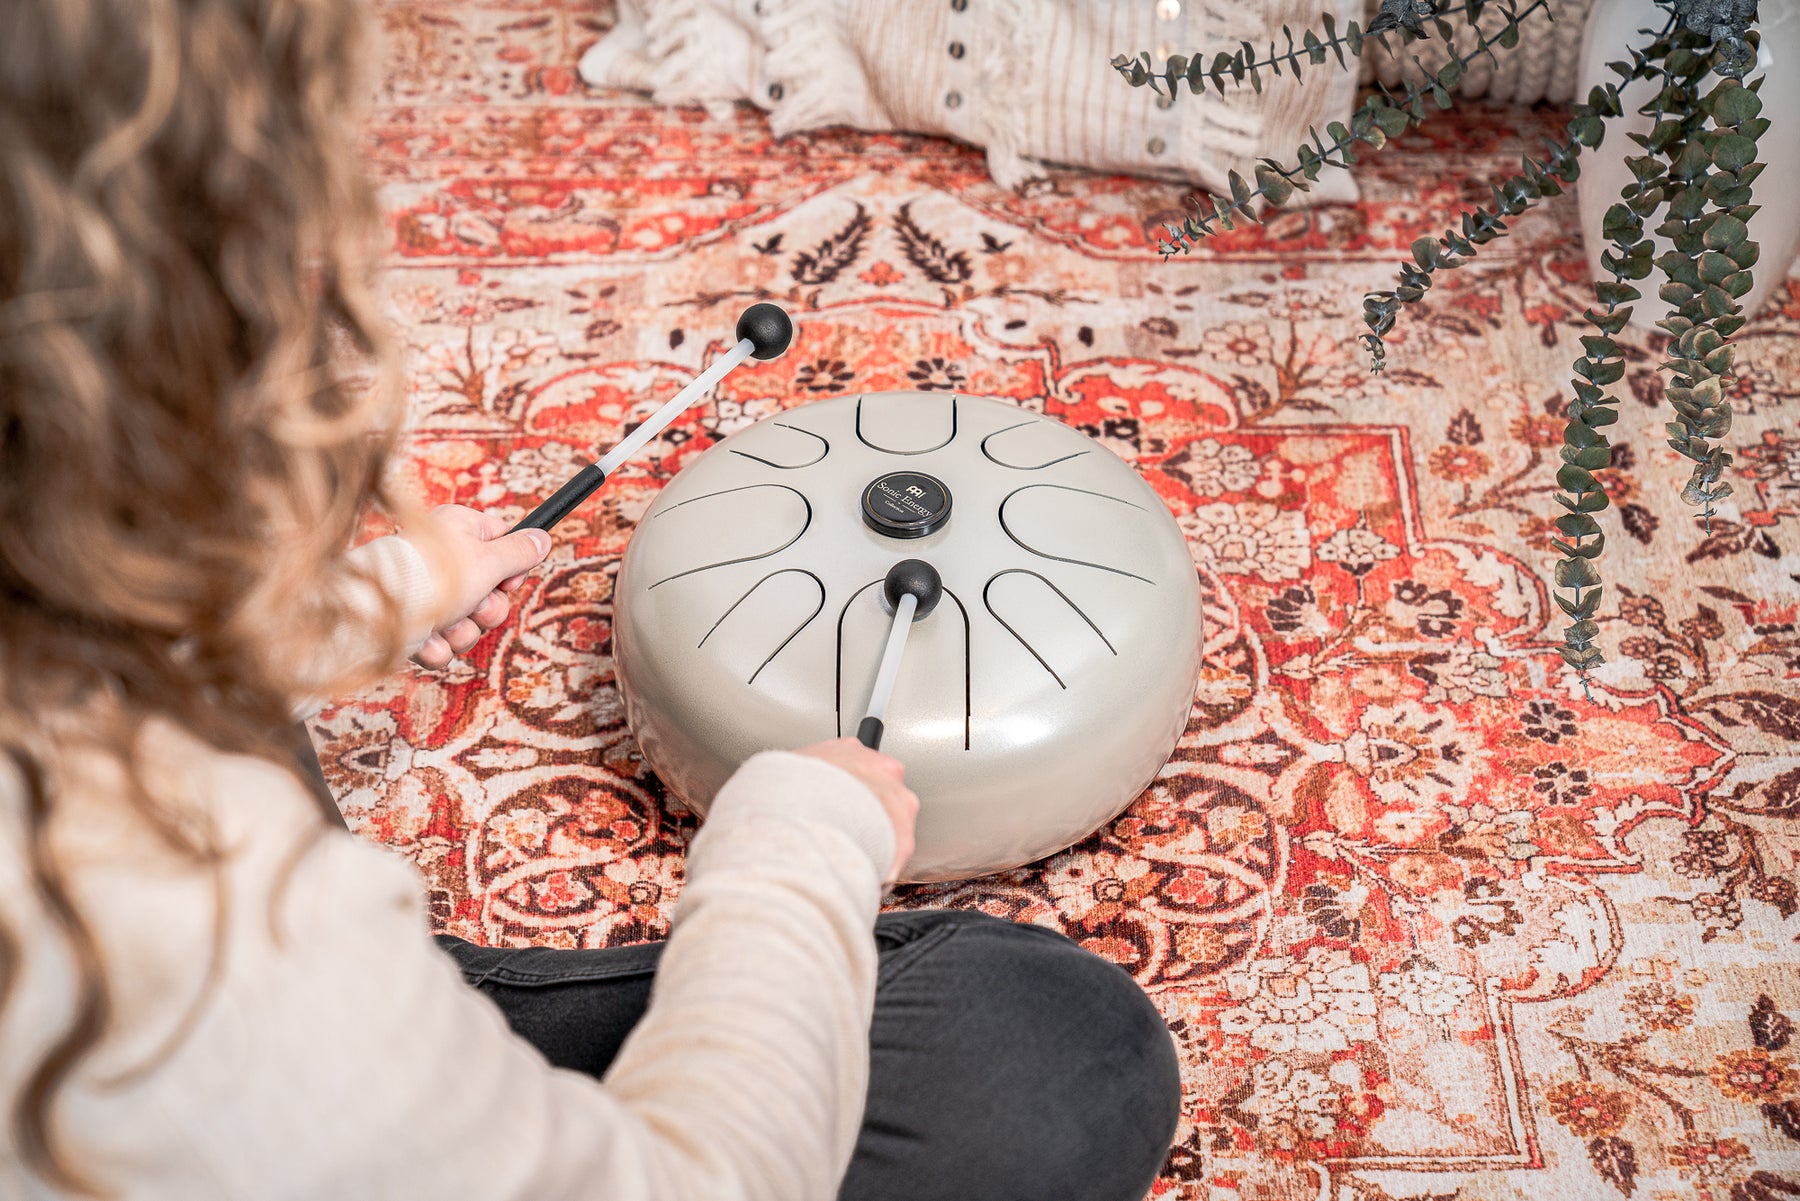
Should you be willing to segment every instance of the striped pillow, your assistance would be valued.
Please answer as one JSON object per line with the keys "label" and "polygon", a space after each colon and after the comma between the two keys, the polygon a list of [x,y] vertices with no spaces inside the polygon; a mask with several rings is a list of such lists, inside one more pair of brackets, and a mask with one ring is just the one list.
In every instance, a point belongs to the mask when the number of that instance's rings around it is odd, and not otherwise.
{"label": "striped pillow", "polygon": [[[1259,93],[1247,86],[1173,101],[1125,83],[1108,62],[1116,53],[1166,55],[1235,48],[1243,40],[1265,48],[1284,26],[1315,27],[1329,0],[622,0],[617,26],[583,56],[580,73],[592,85],[649,91],[659,102],[716,104],[746,99],[766,110],[777,135],[840,124],[871,131],[901,130],[952,137],[985,149],[991,176],[1004,187],[1023,187],[1052,164],[1165,177],[1223,190],[1230,169],[1249,177],[1258,157],[1291,163],[1308,127],[1347,119],[1355,101],[1356,72],[1315,67],[1298,86],[1285,74]],[[1357,192],[1349,172],[1326,171],[1309,197],[1314,201],[1353,201]],[[1342,0],[1346,16],[1361,16],[1362,0]]]}

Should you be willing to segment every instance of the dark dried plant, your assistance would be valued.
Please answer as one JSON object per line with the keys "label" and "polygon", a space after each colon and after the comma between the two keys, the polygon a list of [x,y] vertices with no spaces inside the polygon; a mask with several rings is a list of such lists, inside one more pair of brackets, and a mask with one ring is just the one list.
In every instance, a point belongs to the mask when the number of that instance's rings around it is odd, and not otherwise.
{"label": "dark dried plant", "polygon": [[[1606,540],[1595,516],[1610,503],[1596,473],[1611,465],[1613,451],[1603,428],[1618,420],[1612,388],[1624,378],[1624,356],[1614,337],[1624,328],[1653,268],[1664,277],[1657,295],[1671,310],[1658,324],[1672,337],[1664,364],[1669,445],[1695,464],[1681,496],[1709,527],[1717,502],[1733,490],[1724,477],[1733,457],[1720,443],[1730,428],[1731,337],[1746,321],[1738,301],[1750,288],[1759,245],[1748,238],[1758,140],[1769,128],[1757,94],[1761,79],[1744,80],[1756,60],[1758,0],[1656,0],[1666,19],[1610,67],[1621,81],[1597,86],[1572,108],[1562,139],[1547,140],[1544,154],[1524,156],[1519,173],[1493,186],[1493,202],[1461,214],[1457,228],[1415,241],[1395,287],[1365,296],[1363,344],[1377,373],[1387,364],[1386,342],[1404,306],[1423,300],[1437,271],[1459,268],[1508,231],[1507,223],[1578,177],[1580,152],[1601,145],[1609,119],[1622,115],[1620,87],[1648,80],[1656,91],[1639,112],[1652,118],[1648,133],[1630,133],[1640,152],[1625,159],[1633,178],[1604,216],[1602,265],[1612,278],[1597,281],[1574,377],[1557,476],[1556,602],[1569,619],[1559,651],[1586,688],[1592,670],[1605,660],[1596,643],[1602,584],[1597,562]],[[1301,77],[1308,66],[1348,67],[1372,42],[1389,52],[1435,35],[1448,44],[1449,59],[1434,71],[1426,68],[1400,91],[1379,86],[1345,123],[1309,130],[1291,165],[1261,158],[1252,183],[1231,171],[1227,195],[1209,194],[1159,244],[1165,256],[1192,251],[1200,241],[1306,191],[1325,167],[1343,168],[1453,103],[1452,90],[1472,63],[1518,45],[1520,23],[1549,12],[1546,0],[1387,0],[1366,27],[1324,16],[1321,32],[1282,30],[1283,50],[1272,42],[1265,54],[1246,41],[1234,51],[1169,57],[1159,71],[1148,53],[1112,60],[1126,81],[1170,96],[1264,84],[1264,75]],[[1473,44],[1458,50],[1449,17],[1465,17]],[[1646,224],[1673,247],[1658,257]],[[1478,23],[1492,13],[1500,20],[1491,34]]]}

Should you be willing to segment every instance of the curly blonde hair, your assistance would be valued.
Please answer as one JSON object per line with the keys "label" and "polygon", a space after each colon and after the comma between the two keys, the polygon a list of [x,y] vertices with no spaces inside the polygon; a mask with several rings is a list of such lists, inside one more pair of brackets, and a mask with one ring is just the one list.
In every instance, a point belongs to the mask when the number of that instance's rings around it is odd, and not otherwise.
{"label": "curly blonde hair", "polygon": [[[0,5],[0,700],[1,748],[24,784],[23,830],[32,886],[79,966],[79,1008],[13,1100],[13,1139],[34,1173],[69,1192],[97,1190],[56,1148],[51,1116],[55,1093],[109,1025],[104,967],[52,849],[58,773],[44,714],[99,708],[115,717],[91,741],[130,764],[140,726],[164,717],[222,750],[282,759],[277,737],[307,666],[289,649],[325,642],[344,619],[344,593],[320,586],[371,505],[398,519],[411,511],[387,489],[385,466],[400,426],[399,399],[369,288],[381,223],[357,150],[366,30],[357,0],[31,0]],[[171,846],[218,870],[216,852],[142,785],[129,800]],[[0,1007],[19,965],[20,937],[0,923]],[[372,383],[346,374],[346,351],[382,366]]]}

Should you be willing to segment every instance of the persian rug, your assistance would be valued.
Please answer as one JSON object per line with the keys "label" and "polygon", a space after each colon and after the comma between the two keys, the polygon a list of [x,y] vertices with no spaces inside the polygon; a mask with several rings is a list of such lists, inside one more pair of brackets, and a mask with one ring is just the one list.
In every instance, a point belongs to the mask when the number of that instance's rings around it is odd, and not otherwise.
{"label": "persian rug", "polygon": [[721,118],[583,90],[572,64],[611,17],[591,0],[389,1],[386,77],[369,149],[392,223],[390,298],[410,360],[412,472],[428,498],[521,514],[721,352],[740,308],[766,296],[796,314],[799,342],[783,360],[732,376],[565,523],[509,623],[447,672],[411,672],[329,707],[312,727],[352,828],[416,862],[442,929],[490,944],[613,945],[665,936],[693,820],[669,806],[626,729],[609,656],[610,589],[635,521],[674,472],[727,433],[791,405],[870,389],[942,389],[1003,397],[1081,428],[1142,470],[1190,536],[1206,599],[1206,668],[1189,727],[1163,776],[1120,819],[1047,863],[958,885],[901,890],[896,906],[970,906],[1060,930],[1132,972],[1165,1014],[1185,1067],[1184,1123],[1156,1195],[1203,1199],[1616,1198],[1772,1201],[1800,1195],[1800,933],[1795,884],[1800,818],[1800,280],[1741,334],[1734,495],[1707,531],[1679,501],[1680,461],[1662,443],[1655,338],[1631,334],[1608,523],[1602,668],[1588,697],[1557,661],[1549,578],[1554,463],[1587,294],[1572,196],[1548,201],[1402,319],[1386,374],[1371,377],[1356,343],[1362,294],[1389,283],[1413,239],[1443,228],[1560,123],[1555,113],[1476,109],[1443,115],[1360,167],[1361,205],[1285,215],[1165,264],[1153,235],[1183,199],[1171,185],[1067,174],[1025,197],[992,187],[978,154],[937,140],[827,133],[776,142],[748,109]]}

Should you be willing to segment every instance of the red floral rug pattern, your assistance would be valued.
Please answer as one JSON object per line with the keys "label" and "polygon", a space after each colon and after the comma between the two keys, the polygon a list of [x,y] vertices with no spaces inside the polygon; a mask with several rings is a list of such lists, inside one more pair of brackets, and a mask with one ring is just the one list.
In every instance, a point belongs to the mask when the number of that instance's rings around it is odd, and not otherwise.
{"label": "red floral rug pattern", "polygon": [[1662,445],[1652,340],[1633,336],[1609,523],[1606,665],[1589,700],[1551,653],[1557,615],[1547,596],[1552,474],[1585,296],[1572,197],[1552,201],[1403,319],[1386,375],[1368,376],[1355,342],[1361,293],[1387,282],[1412,239],[1443,227],[1555,124],[1554,115],[1479,111],[1442,117],[1359,170],[1360,206],[1284,216],[1165,265],[1146,234],[1182,197],[1169,185],[1067,174],[1027,197],[993,188],[976,153],[935,140],[831,133],[772,142],[758,113],[719,119],[584,90],[571,65],[609,18],[587,2],[385,5],[388,66],[370,151],[392,214],[391,296],[409,354],[417,479],[428,497],[521,513],[701,367],[749,298],[779,299],[798,319],[797,347],[777,363],[736,373],[563,525],[515,620],[446,673],[411,673],[327,709],[313,729],[353,827],[418,863],[442,928],[482,942],[604,946],[665,935],[692,820],[666,807],[625,726],[609,660],[611,583],[635,520],[680,466],[731,430],[808,399],[896,387],[1003,396],[1084,429],[1140,468],[1189,534],[1207,597],[1207,665],[1188,731],[1161,781],[1095,837],[1041,865],[965,884],[905,890],[896,904],[971,906],[1060,929],[1132,971],[1164,1011],[1184,1057],[1187,1116],[1158,1194],[1186,1198],[1679,1198],[1761,1201],[1800,1196],[1800,929],[1795,886],[1800,830],[1800,472],[1800,280],[1742,334],[1735,498],[1708,533],[1678,501],[1679,461]]}

